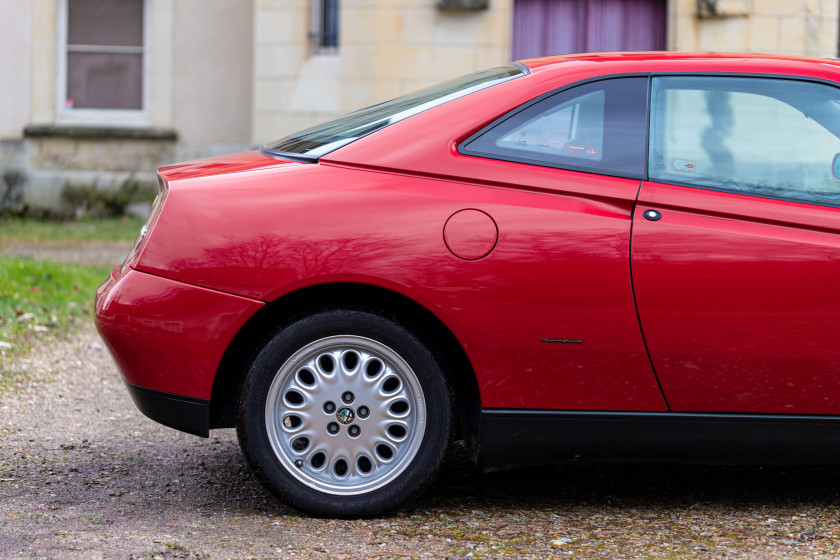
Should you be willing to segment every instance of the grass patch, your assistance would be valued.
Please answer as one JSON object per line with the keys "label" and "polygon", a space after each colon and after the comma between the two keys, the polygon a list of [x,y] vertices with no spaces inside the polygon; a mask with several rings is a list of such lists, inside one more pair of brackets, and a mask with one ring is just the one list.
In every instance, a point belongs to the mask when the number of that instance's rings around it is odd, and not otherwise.
{"label": "grass patch", "polygon": [[[96,287],[110,274],[110,267],[102,267],[0,256],[0,354],[8,357],[29,349],[36,341],[65,334],[78,325],[90,320]],[[0,384],[4,376],[0,368]]]}
{"label": "grass patch", "polygon": [[145,220],[138,217],[120,217],[99,219],[68,221],[57,221],[17,218],[8,218],[0,220],[0,239],[23,241],[134,241],[140,230]]}

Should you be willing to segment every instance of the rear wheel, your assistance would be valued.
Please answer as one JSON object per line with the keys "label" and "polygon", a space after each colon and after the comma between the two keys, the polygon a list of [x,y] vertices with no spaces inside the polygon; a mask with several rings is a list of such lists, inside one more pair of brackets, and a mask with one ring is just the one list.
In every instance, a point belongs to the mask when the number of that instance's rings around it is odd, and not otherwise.
{"label": "rear wheel", "polygon": [[239,440],[246,457],[264,484],[290,505],[316,515],[343,516],[375,515],[407,501],[428,483],[440,467],[449,438],[451,415],[448,385],[434,356],[411,332],[391,320],[366,312],[338,310],[316,314],[286,327],[260,352],[247,376],[240,399],[237,426]]}

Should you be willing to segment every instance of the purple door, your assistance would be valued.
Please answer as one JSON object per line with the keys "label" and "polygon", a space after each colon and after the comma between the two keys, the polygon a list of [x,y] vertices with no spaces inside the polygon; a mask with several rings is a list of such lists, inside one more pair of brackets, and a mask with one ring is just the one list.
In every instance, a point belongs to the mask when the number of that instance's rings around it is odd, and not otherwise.
{"label": "purple door", "polygon": [[550,55],[589,52],[656,50],[666,50],[666,0],[514,0],[513,60]]}

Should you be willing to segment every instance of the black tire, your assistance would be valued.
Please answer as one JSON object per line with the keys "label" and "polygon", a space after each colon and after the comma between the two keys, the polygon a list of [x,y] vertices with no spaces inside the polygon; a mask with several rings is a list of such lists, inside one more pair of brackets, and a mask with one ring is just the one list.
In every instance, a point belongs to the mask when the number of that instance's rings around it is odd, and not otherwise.
{"label": "black tire", "polygon": [[262,483],[288,505],[312,515],[335,517],[371,517],[401,505],[417,495],[437,474],[448,446],[452,419],[449,385],[433,354],[417,337],[394,321],[368,312],[335,309],[311,315],[282,329],[258,354],[243,383],[237,410],[237,435],[246,460]]}

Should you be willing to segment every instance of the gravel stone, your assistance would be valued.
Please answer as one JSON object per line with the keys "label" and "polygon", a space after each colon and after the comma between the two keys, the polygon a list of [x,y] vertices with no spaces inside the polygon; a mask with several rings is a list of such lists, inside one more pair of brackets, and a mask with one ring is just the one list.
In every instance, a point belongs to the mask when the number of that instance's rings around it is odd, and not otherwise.
{"label": "gravel stone", "polygon": [[208,440],[182,434],[146,419],[133,406],[110,358],[90,325],[60,341],[47,343],[1,367],[13,373],[15,381],[0,385],[0,558],[128,559],[279,558],[563,558],[832,559],[840,558],[840,467],[731,467],[640,465],[576,465],[482,473],[469,466],[462,444],[455,446],[437,483],[415,503],[387,517],[364,520],[309,519],[280,504],[260,486],[246,468],[232,430],[214,431]]}

